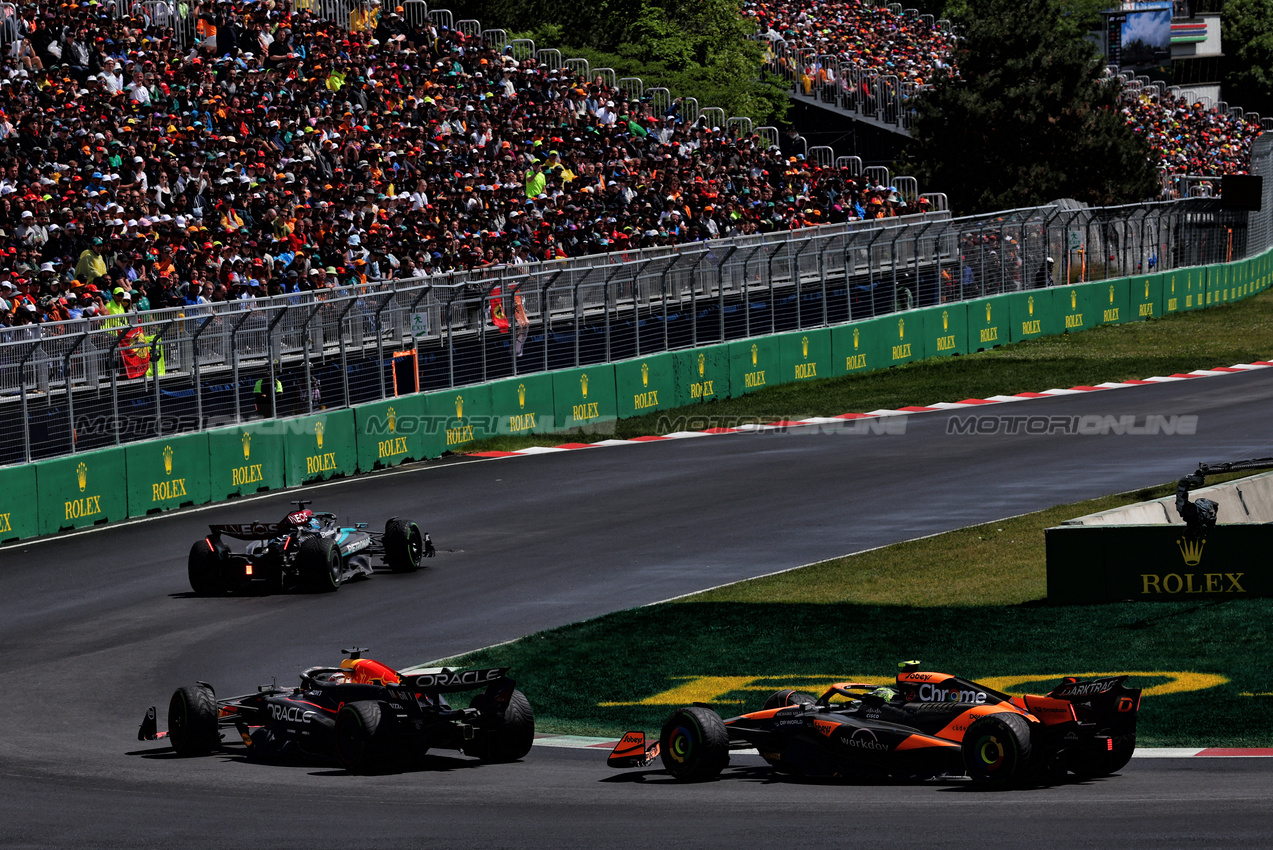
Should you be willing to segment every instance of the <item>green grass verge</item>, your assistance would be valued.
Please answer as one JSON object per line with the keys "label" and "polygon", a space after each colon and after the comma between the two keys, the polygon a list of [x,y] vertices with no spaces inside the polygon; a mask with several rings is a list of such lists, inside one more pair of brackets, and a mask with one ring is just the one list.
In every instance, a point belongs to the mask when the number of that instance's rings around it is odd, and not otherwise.
{"label": "green grass verge", "polygon": [[583,434],[493,438],[469,444],[465,451],[510,451],[534,445],[556,445],[567,439],[586,442],[612,438],[623,439],[659,433],[661,420],[685,414],[758,418],[762,420],[795,419],[915,405],[1140,378],[1263,359],[1269,354],[1273,333],[1273,289],[1244,301],[1142,322],[1103,326],[1072,335],[1065,334],[1022,342],[971,355],[930,360],[861,375],[776,386],[748,395],[617,421],[614,434]]}
{"label": "green grass verge", "polygon": [[845,678],[887,681],[902,658],[922,658],[926,667],[984,680],[1011,692],[1045,692],[1064,674],[1135,672],[1134,683],[1149,689],[1141,713],[1142,746],[1265,746],[1273,742],[1273,687],[1266,682],[1273,643],[1273,599],[1048,607],[1040,601],[1045,591],[1043,529],[1064,519],[1168,494],[1172,486],[1166,486],[1083,502],[896,545],[710,591],[673,602],[619,612],[450,660],[454,665],[508,665],[533,701],[541,730],[612,736],[630,728],[656,729],[673,706],[694,701],[714,703],[725,714],[758,708],[768,693],[786,686],[816,691]]}

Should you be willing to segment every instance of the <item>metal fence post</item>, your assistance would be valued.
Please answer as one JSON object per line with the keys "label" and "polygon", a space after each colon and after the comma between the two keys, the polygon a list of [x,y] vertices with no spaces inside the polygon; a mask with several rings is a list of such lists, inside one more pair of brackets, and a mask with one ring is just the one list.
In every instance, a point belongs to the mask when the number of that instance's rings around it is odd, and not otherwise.
{"label": "metal fence post", "polygon": [[541,319],[543,331],[543,356],[544,372],[549,371],[549,341],[551,329],[550,324],[550,311],[548,291],[565,270],[558,270],[548,278],[547,282],[541,287],[540,298]]}
{"label": "metal fence post", "polygon": [[156,352],[161,344],[164,335],[174,322],[170,320],[163,325],[150,341],[148,356],[150,367],[149,372],[153,381],[154,393],[156,437],[162,436],[161,398],[159,380],[160,376],[158,364],[163,352]]}
{"label": "metal fence post", "polygon": [[391,290],[382,300],[374,315],[377,337],[377,356],[378,360],[377,367],[381,400],[387,398],[387,392],[384,374],[383,324],[381,320],[382,313],[397,292]]}
{"label": "metal fence post", "polygon": [[311,363],[311,358],[309,350],[309,324],[313,318],[325,304],[319,301],[308,314],[302,325],[301,332],[302,358],[304,362],[305,381],[303,389],[306,399],[306,407],[307,413],[313,414],[313,391]]}
{"label": "metal fence post", "polygon": [[[243,315],[230,331],[230,348],[232,363],[232,373],[234,400],[234,408],[235,424],[242,423],[239,381],[239,366],[237,336],[241,326],[255,314],[251,310],[245,311]],[[271,389],[274,384],[271,380]]]}
{"label": "metal fence post", "polygon": [[289,309],[289,305],[283,305],[279,313],[268,325],[266,329],[266,337],[267,343],[266,347],[269,375],[268,391],[270,400],[270,418],[277,418],[278,414],[276,385],[277,377],[275,365],[274,329]]}
{"label": "metal fence post", "polygon": [[26,392],[24,375],[23,374],[26,361],[42,348],[42,341],[37,340],[19,362],[17,371],[20,394],[20,400],[23,423],[23,434],[25,462],[30,463],[32,459],[30,427],[27,396]]}
{"label": "metal fence post", "polygon": [[663,270],[660,281],[663,310],[663,351],[670,351],[669,320],[669,309],[668,280],[672,272],[679,262],[688,255],[682,254],[676,254],[669,265]]}
{"label": "metal fence post", "polygon": [[88,337],[88,333],[81,333],[78,338],[65,354],[63,360],[63,376],[65,389],[67,397],[68,423],[70,434],[70,446],[72,455],[77,452],[77,435],[74,414],[74,402],[73,383],[70,365],[70,360],[74,353]]}
{"label": "metal fence post", "polygon": [[[358,302],[358,298],[349,298],[343,310],[335,317],[339,336],[339,348],[341,363],[342,382],[344,405],[347,407],[351,406],[349,387],[349,378],[345,337],[343,325],[346,316],[352,308]],[[416,0],[417,3],[423,0]]]}
{"label": "metal fence post", "polygon": [[196,417],[198,424],[197,430],[204,430],[205,426],[202,413],[202,393],[200,371],[200,361],[198,343],[200,336],[216,316],[208,316],[197,328],[191,339],[191,346],[192,366],[196,408]]}
{"label": "metal fence post", "polygon": [[720,342],[724,342],[726,338],[725,317],[725,298],[723,278],[725,264],[738,249],[736,245],[731,245],[726,253],[716,264],[716,278],[718,293],[718,321]]}

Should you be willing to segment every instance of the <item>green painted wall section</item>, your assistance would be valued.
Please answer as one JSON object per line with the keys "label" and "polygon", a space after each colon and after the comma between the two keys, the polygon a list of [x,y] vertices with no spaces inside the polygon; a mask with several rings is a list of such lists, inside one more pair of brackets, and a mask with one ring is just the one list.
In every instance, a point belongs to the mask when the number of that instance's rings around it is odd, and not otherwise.
{"label": "green painted wall section", "polygon": [[129,444],[125,448],[128,516],[141,516],[183,506],[205,504],[210,501],[210,469],[208,432],[175,436],[162,440],[153,440]]}
{"label": "green painted wall section", "polygon": [[581,428],[588,432],[604,432],[617,417],[617,403],[614,364],[598,364],[588,367],[560,371],[553,374],[553,384],[555,419],[559,430]]}
{"label": "green painted wall section", "polygon": [[35,463],[0,468],[0,543],[33,537],[40,534],[37,492],[37,472]]}
{"label": "green painted wall section", "polygon": [[270,490],[280,489],[287,486],[284,429],[282,421],[249,422],[235,427],[215,429],[208,432],[209,454],[210,498],[214,501]]}
{"label": "green painted wall section", "polygon": [[646,357],[614,363],[615,375],[617,414],[619,418],[629,418],[660,410],[673,409],[676,405],[676,387],[673,353],[661,353]]}
{"label": "green painted wall section", "polygon": [[39,522],[40,533],[44,534],[124,519],[128,516],[125,453],[124,448],[112,448],[36,463]]}

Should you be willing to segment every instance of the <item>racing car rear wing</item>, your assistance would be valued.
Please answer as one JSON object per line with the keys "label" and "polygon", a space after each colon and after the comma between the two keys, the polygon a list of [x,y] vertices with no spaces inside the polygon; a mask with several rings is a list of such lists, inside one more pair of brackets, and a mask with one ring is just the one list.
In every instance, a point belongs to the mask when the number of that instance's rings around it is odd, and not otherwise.
{"label": "racing car rear wing", "polygon": [[474,669],[454,671],[446,667],[437,672],[403,675],[400,684],[420,693],[454,693],[484,688],[506,678],[509,667]]}
{"label": "racing car rear wing", "polygon": [[214,524],[209,526],[211,534],[216,535],[223,534],[232,538],[242,540],[264,540],[278,536],[283,533],[282,528],[279,523],[273,523],[254,522],[239,524]]}

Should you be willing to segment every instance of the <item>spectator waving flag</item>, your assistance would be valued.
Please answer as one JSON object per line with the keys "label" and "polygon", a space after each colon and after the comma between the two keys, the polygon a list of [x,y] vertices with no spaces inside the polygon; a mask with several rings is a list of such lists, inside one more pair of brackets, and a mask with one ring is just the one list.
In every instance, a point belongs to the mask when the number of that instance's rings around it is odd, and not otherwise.
{"label": "spectator waving flag", "polygon": [[501,333],[505,333],[509,332],[510,325],[503,306],[500,286],[496,287],[492,292],[490,296],[490,309],[491,321]]}
{"label": "spectator waving flag", "polygon": [[143,376],[149,370],[149,345],[140,327],[133,327],[124,334],[120,341],[119,350],[126,377],[130,379]]}

